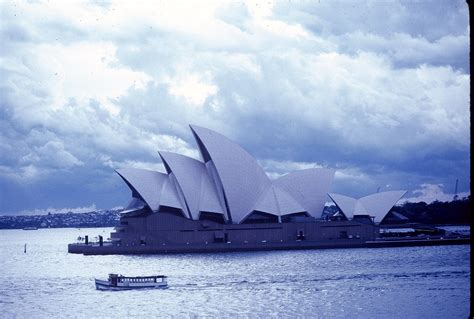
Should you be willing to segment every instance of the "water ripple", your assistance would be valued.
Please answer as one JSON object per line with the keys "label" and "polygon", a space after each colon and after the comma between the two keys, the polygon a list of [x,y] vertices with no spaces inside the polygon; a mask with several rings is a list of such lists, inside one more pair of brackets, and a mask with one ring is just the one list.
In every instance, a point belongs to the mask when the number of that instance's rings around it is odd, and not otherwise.
{"label": "water ripple", "polygon": [[[419,318],[463,318],[469,316],[470,246],[409,247],[405,248],[315,250],[155,256],[87,256],[67,254],[67,243],[88,231],[89,235],[109,233],[111,229],[55,229],[32,232],[18,231],[0,231],[0,267],[2,283],[0,290],[0,302],[3,317],[21,317],[48,318],[57,316],[77,318],[132,317],[142,318],[157,317],[244,317],[388,318]],[[167,274],[170,285],[168,289],[104,292],[95,290],[93,278],[106,277],[110,271],[130,275]],[[28,243],[28,253],[23,253],[24,243]]]}

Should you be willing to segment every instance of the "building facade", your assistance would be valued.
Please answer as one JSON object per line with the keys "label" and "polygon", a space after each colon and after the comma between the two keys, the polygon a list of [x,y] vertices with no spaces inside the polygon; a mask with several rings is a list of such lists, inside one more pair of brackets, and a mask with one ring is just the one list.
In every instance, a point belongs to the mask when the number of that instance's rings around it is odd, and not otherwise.
{"label": "building facade", "polygon": [[[190,126],[201,156],[200,160],[169,152],[159,152],[166,173],[132,168],[115,170],[131,190],[132,198],[122,215],[119,225],[111,235],[112,244],[98,248],[70,246],[69,252],[108,253],[143,253],[270,249],[305,248],[312,247],[361,246],[367,241],[374,240],[378,233],[377,224],[405,192],[388,192],[371,195],[358,200],[342,195],[328,194],[335,174],[335,169],[315,168],[291,172],[275,180],[270,180],[254,158],[239,145],[217,132],[197,126]],[[346,218],[339,221],[322,220],[321,216],[326,202],[330,197]]]}

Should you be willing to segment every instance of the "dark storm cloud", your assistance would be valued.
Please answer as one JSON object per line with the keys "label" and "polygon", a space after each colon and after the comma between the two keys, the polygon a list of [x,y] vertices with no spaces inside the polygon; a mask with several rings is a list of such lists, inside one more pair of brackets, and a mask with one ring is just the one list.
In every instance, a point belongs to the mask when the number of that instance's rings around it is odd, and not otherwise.
{"label": "dark storm cloud", "polygon": [[461,1],[413,1],[393,2],[383,1],[350,3],[343,1],[322,1],[317,4],[307,2],[301,6],[294,6],[285,2],[277,3],[276,10],[280,18],[293,23],[300,23],[316,35],[325,37],[338,44],[340,52],[346,52],[352,54],[362,51],[370,51],[388,55],[394,64],[400,67],[413,67],[420,64],[444,65],[449,64],[456,68],[462,68],[465,72],[469,72],[469,48],[468,11],[465,3]]}
{"label": "dark storm cloud", "polygon": [[459,177],[461,192],[469,190],[469,39],[467,6],[461,2],[370,2],[358,4],[322,1],[316,2],[220,3],[207,2],[191,9],[187,3],[142,3],[138,6],[122,2],[98,3],[2,3],[1,15],[0,108],[0,212],[67,207],[111,207],[127,203],[128,190],[114,174],[113,169],[128,166],[163,170],[156,151],[164,150],[199,157],[188,124],[195,124],[213,129],[236,141],[256,157],[272,179],[295,169],[324,166],[338,169],[332,191],[354,196],[363,196],[380,189],[408,189],[428,198],[450,192],[455,179]]}
{"label": "dark storm cloud", "polygon": [[424,37],[431,41],[435,40],[447,34],[456,35],[465,34],[468,23],[468,14],[466,2],[460,1],[429,1],[371,1],[352,3],[345,1],[321,1],[317,3],[309,2],[303,2],[298,5],[285,2],[276,2],[275,13],[280,19],[308,26],[315,33],[329,35],[340,35],[356,31],[384,36],[396,33],[405,33],[414,37]]}

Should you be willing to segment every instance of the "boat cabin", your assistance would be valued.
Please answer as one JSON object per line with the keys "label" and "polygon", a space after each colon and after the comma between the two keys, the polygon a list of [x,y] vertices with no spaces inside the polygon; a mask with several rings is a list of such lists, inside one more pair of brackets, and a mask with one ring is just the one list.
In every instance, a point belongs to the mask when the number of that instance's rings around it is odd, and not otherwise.
{"label": "boat cabin", "polygon": [[108,280],[112,286],[116,286],[119,284],[125,284],[123,283],[130,284],[130,283],[137,284],[158,283],[166,283],[168,277],[163,275],[151,276],[127,277],[122,275],[114,274],[109,274],[109,276]]}

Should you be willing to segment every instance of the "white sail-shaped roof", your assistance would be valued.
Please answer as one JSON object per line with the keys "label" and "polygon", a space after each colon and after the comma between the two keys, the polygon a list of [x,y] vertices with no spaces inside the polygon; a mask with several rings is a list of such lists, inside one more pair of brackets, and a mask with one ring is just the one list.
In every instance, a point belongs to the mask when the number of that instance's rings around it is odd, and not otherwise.
{"label": "white sail-shaped roof", "polygon": [[161,157],[169,174],[173,174],[183,194],[185,205],[191,218],[195,220],[199,218],[200,211],[219,213],[223,214],[223,211],[218,201],[216,191],[210,180],[204,163],[189,157],[174,153],[164,152],[159,152]]}
{"label": "white sail-shaped roof", "polygon": [[320,217],[325,205],[328,192],[334,178],[335,170],[323,168],[311,168],[290,173],[279,178],[273,181],[274,184],[289,194],[299,203],[300,203],[311,216],[318,218]]}
{"label": "white sail-shaped roof", "polygon": [[342,213],[348,217],[353,215],[357,201],[357,199],[347,196],[334,193],[328,193],[328,195],[331,199],[336,205]]}
{"label": "white sail-shaped roof", "polygon": [[193,132],[200,150],[204,162],[212,161],[217,173],[215,178],[219,179],[222,189],[217,189],[222,193],[227,212],[234,223],[239,223],[251,212],[259,197],[271,184],[270,180],[254,158],[238,145],[222,135],[208,129],[196,126],[190,126]]}
{"label": "white sail-shaped roof", "polygon": [[293,197],[283,190],[275,186],[273,186],[276,198],[277,199],[280,211],[280,215],[282,216],[291,214],[298,213],[306,212],[306,209],[293,198]]}
{"label": "white sail-shaped roof", "polygon": [[353,215],[370,215],[368,210],[367,209],[359,199],[356,203],[354,208]]}
{"label": "white sail-shaped roof", "polygon": [[371,216],[374,216],[376,222],[380,222],[395,204],[405,195],[407,191],[404,190],[400,191],[390,191],[378,193],[373,194],[359,199],[359,202],[361,202]]}
{"label": "white sail-shaped roof", "polygon": [[230,220],[234,223],[240,223],[254,210],[278,216],[305,212],[316,218],[320,217],[328,195],[346,216],[363,215],[374,216],[376,222],[380,222],[406,191],[392,191],[373,194],[357,199],[328,192],[334,178],[335,171],[331,169],[315,168],[293,172],[271,182],[256,160],[237,144],[225,137],[211,130],[196,126],[190,126],[204,161],[199,161],[182,155],[165,152],[160,153],[168,174],[148,170],[129,168],[115,170],[132,190],[134,198],[138,198],[131,207],[136,208],[146,204],[154,213],[162,206],[180,209],[187,218],[198,220],[201,212],[222,214],[225,220]]}
{"label": "white sail-shaped roof", "polygon": [[276,197],[273,186],[270,186],[260,197],[256,204],[253,208],[253,211],[258,211],[278,216],[280,216],[280,210]]}
{"label": "white sail-shaped roof", "polygon": [[347,217],[352,217],[355,215],[368,215],[373,216],[375,222],[381,222],[383,219],[390,210],[406,193],[406,191],[388,191],[386,192],[376,193],[357,199],[342,195],[332,193],[328,195]]}
{"label": "white sail-shaped roof", "polygon": [[153,171],[143,169],[129,168],[125,168],[123,169],[117,169],[116,171],[119,176],[121,176],[128,185],[139,194],[139,195],[146,203],[152,211],[157,211],[160,205],[160,201],[161,191],[164,183],[168,175]]}
{"label": "white sail-shaped roof", "polygon": [[204,166],[204,170],[201,181],[201,194],[199,206],[199,212],[208,212],[220,214],[224,215],[224,219],[227,220],[227,216],[219,200],[218,195],[215,184],[213,183]]}
{"label": "white sail-shaped roof", "polygon": [[253,210],[267,213],[279,216],[287,215],[289,214],[305,212],[306,210],[294,199],[287,193],[281,189],[273,185],[265,191],[259,199]]}
{"label": "white sail-shaped roof", "polygon": [[199,204],[201,189],[201,180],[204,167],[204,164],[194,159],[178,154],[166,152],[159,152],[162,159],[169,174],[173,174],[183,193],[186,209],[192,219],[197,219],[199,214]]}
{"label": "white sail-shaped roof", "polygon": [[185,211],[180,201],[178,193],[176,189],[172,184],[169,178],[169,176],[168,175],[163,184],[163,187],[161,192],[160,201],[160,206],[164,206],[176,208],[181,209],[185,215],[186,215]]}

